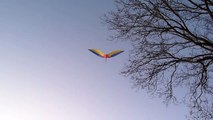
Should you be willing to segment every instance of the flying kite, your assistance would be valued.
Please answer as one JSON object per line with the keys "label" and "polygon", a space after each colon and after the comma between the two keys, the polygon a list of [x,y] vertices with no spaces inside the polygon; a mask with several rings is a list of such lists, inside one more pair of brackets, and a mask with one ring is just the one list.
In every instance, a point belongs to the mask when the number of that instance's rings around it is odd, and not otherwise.
{"label": "flying kite", "polygon": [[107,59],[108,58],[110,58],[115,56],[125,51],[121,50],[115,50],[107,54],[106,54],[103,52],[97,49],[89,49],[90,51],[100,57],[105,58],[105,62]]}

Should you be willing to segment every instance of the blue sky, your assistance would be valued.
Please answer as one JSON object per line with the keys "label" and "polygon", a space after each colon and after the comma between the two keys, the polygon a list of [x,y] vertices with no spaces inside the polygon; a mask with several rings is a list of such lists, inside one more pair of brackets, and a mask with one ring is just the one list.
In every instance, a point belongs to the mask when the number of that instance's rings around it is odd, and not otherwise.
{"label": "blue sky", "polygon": [[[181,105],[176,106],[172,105],[166,107],[159,98],[153,98],[147,95],[145,91],[140,91],[136,92],[132,87],[129,79],[122,76],[120,72],[123,68],[125,63],[127,63],[130,46],[127,42],[107,41],[111,34],[101,22],[101,17],[106,13],[115,8],[114,3],[112,0],[50,0],[0,0],[0,64],[0,119],[3,120],[172,120],[184,120],[187,113],[187,109]],[[125,52],[111,59],[106,62],[102,59],[89,52],[87,48],[98,48],[105,52],[109,52],[115,49],[120,49],[125,50]]]}

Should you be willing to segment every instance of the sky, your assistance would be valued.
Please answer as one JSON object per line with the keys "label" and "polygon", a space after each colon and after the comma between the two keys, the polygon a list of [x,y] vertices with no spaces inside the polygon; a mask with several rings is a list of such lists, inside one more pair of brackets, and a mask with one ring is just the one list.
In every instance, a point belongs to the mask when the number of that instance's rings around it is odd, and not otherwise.
{"label": "sky", "polygon": [[[172,105],[166,106],[160,98],[150,96],[143,90],[137,91],[133,89],[129,78],[124,77],[119,73],[124,69],[124,65],[128,62],[129,50],[131,47],[128,42],[112,41],[108,40],[113,33],[107,30],[107,26],[103,24],[101,18],[108,12],[116,8],[113,0],[19,0],[0,0],[0,120],[172,120],[182,120],[186,119],[187,109],[184,105]],[[107,53],[115,49],[126,50],[123,53],[110,59],[106,62],[89,51],[88,48],[97,48]]]}

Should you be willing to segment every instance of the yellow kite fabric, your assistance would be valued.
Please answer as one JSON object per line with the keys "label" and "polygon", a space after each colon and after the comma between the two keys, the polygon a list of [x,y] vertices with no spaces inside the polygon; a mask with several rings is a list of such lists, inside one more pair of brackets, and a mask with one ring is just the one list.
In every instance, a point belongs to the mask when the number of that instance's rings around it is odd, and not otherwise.
{"label": "yellow kite fabric", "polygon": [[109,53],[110,54],[105,54],[105,53],[97,49],[92,48],[94,49],[89,49],[90,51],[98,56],[106,59],[109,58],[113,57],[125,51],[122,50],[115,50]]}
{"label": "yellow kite fabric", "polygon": [[98,56],[103,57],[104,57],[105,53],[104,53],[101,51],[97,49],[89,49],[89,50]]}
{"label": "yellow kite fabric", "polygon": [[113,51],[108,54],[109,58],[112,57],[113,57],[123,52],[122,50],[115,50]]}

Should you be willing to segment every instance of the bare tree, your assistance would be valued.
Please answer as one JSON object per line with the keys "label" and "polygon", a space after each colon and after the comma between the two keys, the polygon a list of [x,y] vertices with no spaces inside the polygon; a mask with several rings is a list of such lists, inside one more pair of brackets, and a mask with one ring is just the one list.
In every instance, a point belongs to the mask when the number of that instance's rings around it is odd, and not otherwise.
{"label": "bare tree", "polygon": [[115,38],[130,40],[134,46],[130,56],[129,62],[122,73],[130,77],[133,81],[134,85],[139,88],[147,90],[150,94],[158,95],[163,98],[166,103],[182,101],[188,105],[190,109],[190,119],[208,120],[213,119],[213,61],[213,0],[116,0],[117,10],[108,13],[104,19],[110,30],[115,30],[117,34],[114,35]]}

